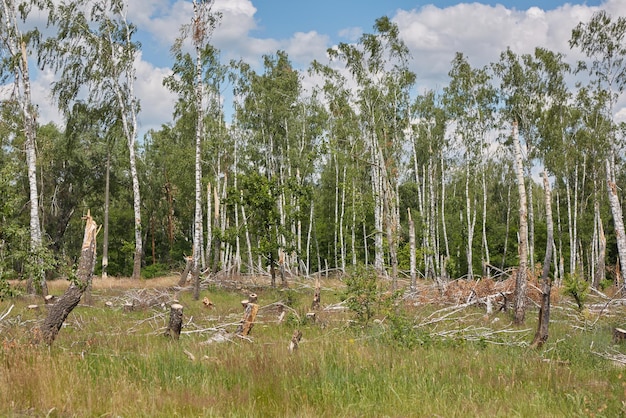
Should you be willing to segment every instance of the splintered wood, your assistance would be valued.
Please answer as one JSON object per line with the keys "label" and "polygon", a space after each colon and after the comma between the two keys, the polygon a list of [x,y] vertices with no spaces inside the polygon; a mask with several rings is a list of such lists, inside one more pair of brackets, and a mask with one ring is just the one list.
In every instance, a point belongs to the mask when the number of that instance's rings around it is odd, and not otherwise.
{"label": "splintered wood", "polygon": [[96,256],[96,237],[98,230],[98,226],[88,211],[87,215],[83,218],[86,222],[84,235],[78,267],[75,278],[71,282],[69,287],[56,303],[50,305],[47,317],[36,332],[37,336],[50,346],[54,341],[58,333],[67,317],[78,304],[85,291],[89,286],[92,279]]}
{"label": "splintered wood", "polygon": [[248,336],[254,326],[254,322],[259,309],[259,305],[253,302],[257,301],[257,294],[250,294],[247,300],[242,301],[242,305],[243,305],[245,309],[243,318],[236,332],[239,335],[244,336]]}

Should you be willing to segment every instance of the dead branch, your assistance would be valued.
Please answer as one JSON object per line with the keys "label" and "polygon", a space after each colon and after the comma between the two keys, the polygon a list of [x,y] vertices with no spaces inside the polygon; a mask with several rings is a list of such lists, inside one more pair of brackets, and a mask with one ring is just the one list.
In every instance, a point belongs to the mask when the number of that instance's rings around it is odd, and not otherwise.
{"label": "dead branch", "polygon": [[5,313],[0,316],[0,321],[1,321],[10,314],[11,310],[13,309],[14,305],[11,305]]}

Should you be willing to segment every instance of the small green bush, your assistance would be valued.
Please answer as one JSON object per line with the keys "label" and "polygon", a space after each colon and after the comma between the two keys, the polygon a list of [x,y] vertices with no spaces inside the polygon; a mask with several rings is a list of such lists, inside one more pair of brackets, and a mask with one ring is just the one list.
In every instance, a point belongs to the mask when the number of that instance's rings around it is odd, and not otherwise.
{"label": "small green bush", "polygon": [[564,282],[564,293],[573,297],[579,309],[582,310],[587,297],[589,292],[589,282],[583,279],[577,274],[573,273],[574,274],[566,274]]}

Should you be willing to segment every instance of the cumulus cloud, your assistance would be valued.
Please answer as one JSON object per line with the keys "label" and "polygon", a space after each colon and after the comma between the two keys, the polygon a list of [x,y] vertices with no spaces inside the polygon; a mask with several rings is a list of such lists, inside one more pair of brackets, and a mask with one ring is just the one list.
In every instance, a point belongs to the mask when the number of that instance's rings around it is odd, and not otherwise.
{"label": "cumulus cloud", "polygon": [[[534,7],[524,10],[468,2],[442,8],[430,5],[410,10],[398,9],[390,18],[399,25],[400,33],[412,53],[411,68],[417,75],[420,89],[440,89],[446,85],[451,62],[456,52],[463,52],[473,66],[479,67],[498,60],[500,53],[509,47],[518,54],[531,53],[537,45],[565,54],[568,61],[572,63],[583,57],[576,50],[570,50],[568,43],[572,30],[579,22],[588,20],[599,8],[566,3],[561,7],[551,10]],[[134,0],[129,3],[129,20],[137,26],[142,38],[143,55],[138,62],[136,92],[143,104],[140,119],[143,131],[171,120],[174,96],[162,86],[163,77],[170,73],[171,60],[169,49],[180,33],[181,26],[189,23],[193,14],[192,2],[183,0]],[[275,39],[261,36],[256,15],[255,0],[216,0],[213,9],[222,13],[221,23],[213,34],[212,42],[220,51],[224,62],[241,59],[261,71],[262,55],[275,54],[277,50],[285,50],[295,66],[304,69],[315,59],[325,62],[327,49],[340,41],[355,42],[362,33],[361,28],[348,27],[337,30],[338,38],[315,31],[294,33],[285,39]],[[45,97],[53,74],[41,73],[36,76],[35,99],[40,102],[40,114],[56,121],[54,107]],[[606,0],[600,6],[614,16],[626,16],[626,3],[622,0]],[[313,80],[305,81],[305,85],[312,86]],[[363,22],[364,26],[370,27],[369,22]]]}

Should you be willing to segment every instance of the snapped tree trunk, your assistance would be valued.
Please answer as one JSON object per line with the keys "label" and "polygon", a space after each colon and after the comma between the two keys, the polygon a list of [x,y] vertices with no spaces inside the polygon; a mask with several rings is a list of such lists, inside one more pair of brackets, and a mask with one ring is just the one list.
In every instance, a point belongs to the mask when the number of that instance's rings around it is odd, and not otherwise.
{"label": "snapped tree trunk", "polygon": [[554,232],[551,203],[551,192],[547,174],[544,170],[543,175],[543,180],[545,192],[546,208],[547,237],[546,250],[542,273],[542,283],[541,306],[539,312],[538,325],[536,333],[533,341],[530,347],[539,348],[548,340],[548,336],[550,312],[551,281],[549,275],[552,256]]}
{"label": "snapped tree trunk", "polygon": [[53,343],[62,325],[67,317],[78,304],[84,292],[89,286],[91,282],[96,258],[96,236],[98,229],[97,225],[91,216],[89,211],[85,218],[86,222],[84,236],[78,268],[76,275],[71,282],[70,286],[54,305],[51,306],[47,316],[43,323],[39,329],[39,337],[50,346]]}

